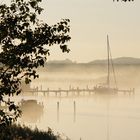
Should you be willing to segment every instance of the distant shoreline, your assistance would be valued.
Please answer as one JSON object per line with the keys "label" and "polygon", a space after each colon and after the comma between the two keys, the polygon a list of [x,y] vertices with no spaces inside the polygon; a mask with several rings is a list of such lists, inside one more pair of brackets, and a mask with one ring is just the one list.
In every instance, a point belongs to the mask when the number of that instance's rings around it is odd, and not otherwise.
{"label": "distant shoreline", "polygon": [[[78,65],[84,64],[87,65],[85,64],[100,65],[106,65],[107,63],[107,59],[94,60],[86,63],[84,62],[85,63],[79,62],[81,63],[77,62],[74,62],[69,59],[64,59],[66,60],[55,60],[49,61],[48,60],[47,65],[49,64],[53,65],[51,64],[56,65],[61,65],[59,64],[63,65],[61,64],[65,65],[63,64],[68,65],[73,65],[71,64]],[[113,64],[118,65],[140,65],[140,58],[126,57],[119,57],[117,58],[113,58]]]}

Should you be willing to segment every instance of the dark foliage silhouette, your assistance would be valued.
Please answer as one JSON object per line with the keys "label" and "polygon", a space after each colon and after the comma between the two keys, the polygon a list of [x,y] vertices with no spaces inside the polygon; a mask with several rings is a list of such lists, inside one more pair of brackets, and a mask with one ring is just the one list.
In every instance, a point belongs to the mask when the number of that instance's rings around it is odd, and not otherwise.
{"label": "dark foliage silhouette", "polygon": [[47,132],[43,131],[39,131],[36,127],[34,130],[31,130],[29,127],[17,125],[13,124],[15,125],[8,126],[4,128],[0,128],[0,140],[57,140],[59,138],[60,140],[62,139],[58,137],[60,137],[59,135],[55,136],[50,128],[49,128]]}
{"label": "dark foliage silhouette", "polygon": [[0,102],[4,102],[8,107],[8,111],[4,111],[4,109],[0,109],[0,125],[8,125],[15,121],[19,117],[21,113],[18,106],[12,101],[10,99],[11,96],[21,94],[21,79],[25,80],[25,83],[28,84],[30,83],[32,78],[38,78],[39,76],[35,70],[40,66],[44,66],[44,65],[49,54],[49,47],[55,44],[59,45],[62,52],[68,52],[70,51],[67,47],[66,43],[70,40],[70,36],[68,34],[70,30],[69,23],[69,19],[64,19],[58,23],[54,25],[49,25],[38,18],[38,14],[39,16],[43,10],[38,4],[43,0],[11,0],[10,5],[2,4],[0,6]]}

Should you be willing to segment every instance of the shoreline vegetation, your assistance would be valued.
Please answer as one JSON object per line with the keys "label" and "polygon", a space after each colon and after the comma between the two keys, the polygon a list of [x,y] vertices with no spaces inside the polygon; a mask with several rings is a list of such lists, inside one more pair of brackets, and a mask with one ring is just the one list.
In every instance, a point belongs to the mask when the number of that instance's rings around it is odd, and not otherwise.
{"label": "shoreline vegetation", "polygon": [[64,139],[62,138],[60,134],[55,135],[51,129],[49,128],[48,127],[48,131],[44,131],[40,130],[37,128],[33,129],[33,130],[28,127],[24,125],[22,127],[19,123],[18,125],[14,124],[9,126],[4,127],[0,127],[0,140],[71,140],[67,137]]}

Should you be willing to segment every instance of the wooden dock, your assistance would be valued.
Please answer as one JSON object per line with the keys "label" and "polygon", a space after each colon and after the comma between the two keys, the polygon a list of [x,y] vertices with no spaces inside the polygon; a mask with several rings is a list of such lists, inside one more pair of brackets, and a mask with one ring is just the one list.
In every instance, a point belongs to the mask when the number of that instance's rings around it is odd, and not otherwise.
{"label": "wooden dock", "polygon": [[[90,95],[95,94],[95,92],[94,88],[88,88],[88,85],[87,88],[78,88],[80,87],[75,88],[71,88],[71,87],[68,89],[60,89],[62,88],[54,89],[49,89],[49,88],[46,90],[41,89],[43,88],[39,89],[37,88],[26,91],[27,92],[33,93],[31,94],[33,95],[38,95],[39,93],[43,93],[44,96],[55,96],[53,95],[58,96],[63,96],[61,95],[69,96],[73,96],[86,95]],[[135,93],[135,89],[133,88],[134,89],[120,90],[118,88],[118,93],[130,94],[134,94]],[[98,94],[97,92],[96,94]]]}
{"label": "wooden dock", "polygon": [[135,93],[135,89],[133,87],[132,89],[126,90],[119,90],[118,88],[118,92],[127,93],[133,93],[134,94]]}

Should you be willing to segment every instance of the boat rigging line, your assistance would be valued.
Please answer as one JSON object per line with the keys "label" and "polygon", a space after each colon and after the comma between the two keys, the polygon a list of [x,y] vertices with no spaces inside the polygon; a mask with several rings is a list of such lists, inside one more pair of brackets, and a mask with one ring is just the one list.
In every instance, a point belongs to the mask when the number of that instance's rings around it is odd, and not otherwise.
{"label": "boat rigging line", "polygon": [[110,59],[113,73],[114,80],[116,88],[117,88],[117,83],[115,71],[113,62],[112,58],[111,49],[109,45],[109,37],[108,39],[108,43],[109,55],[111,59]]}

